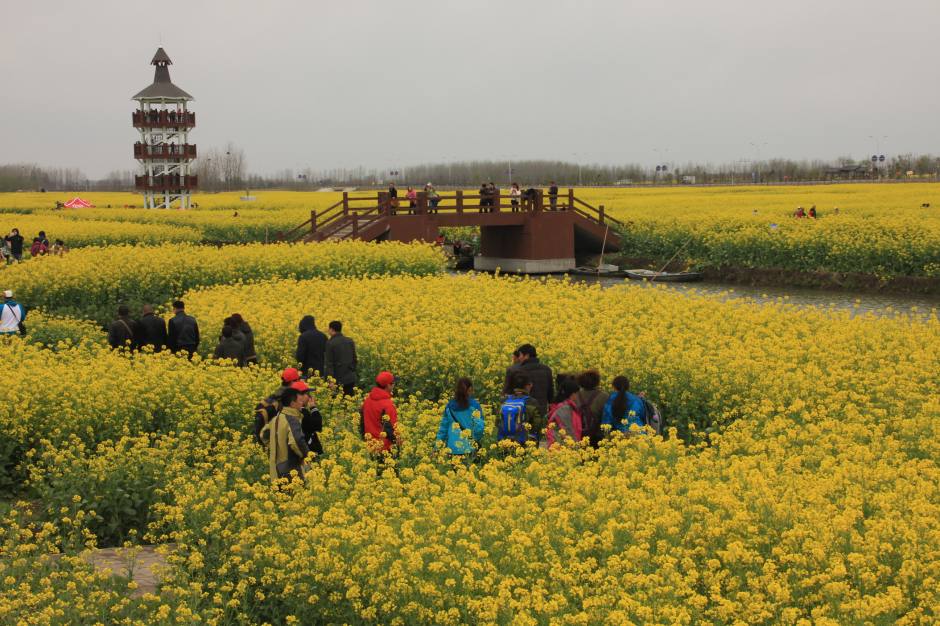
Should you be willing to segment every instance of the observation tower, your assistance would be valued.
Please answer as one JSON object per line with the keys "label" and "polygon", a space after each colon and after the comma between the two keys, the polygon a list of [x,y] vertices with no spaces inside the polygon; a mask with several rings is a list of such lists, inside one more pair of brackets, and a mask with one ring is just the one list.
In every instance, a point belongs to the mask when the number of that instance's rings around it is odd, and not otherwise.
{"label": "observation tower", "polygon": [[134,147],[134,158],[139,162],[141,175],[135,176],[135,188],[144,195],[144,208],[191,208],[191,192],[197,187],[197,176],[190,174],[192,161],[196,158],[196,146],[188,141],[189,131],[195,127],[195,113],[189,112],[187,103],[194,98],[171,82],[168,66],[173,64],[164,49],[160,46],[150,63],[155,66],[154,82],[132,97],[139,105],[132,115],[133,126],[139,130],[140,136]]}

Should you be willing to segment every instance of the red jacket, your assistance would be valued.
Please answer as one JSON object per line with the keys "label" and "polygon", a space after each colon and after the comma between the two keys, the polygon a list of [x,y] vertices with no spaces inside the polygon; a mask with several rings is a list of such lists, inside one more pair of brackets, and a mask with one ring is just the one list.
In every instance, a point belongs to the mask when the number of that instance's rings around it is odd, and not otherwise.
{"label": "red jacket", "polygon": [[383,411],[394,428],[397,423],[397,412],[390,395],[387,391],[379,387],[374,387],[367,396],[363,404],[363,414],[364,430],[368,439],[369,434],[375,440],[384,442],[384,450],[388,452],[391,448],[391,440],[382,437],[383,430]]}

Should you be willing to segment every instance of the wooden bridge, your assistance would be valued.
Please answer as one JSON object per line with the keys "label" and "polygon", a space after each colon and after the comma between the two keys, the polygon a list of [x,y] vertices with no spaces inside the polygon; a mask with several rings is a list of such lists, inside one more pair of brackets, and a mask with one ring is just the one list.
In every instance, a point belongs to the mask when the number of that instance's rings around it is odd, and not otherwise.
{"label": "wooden bridge", "polygon": [[419,192],[412,208],[407,198],[399,197],[397,203],[385,192],[366,194],[343,193],[342,199],[322,212],[311,211],[311,218],[279,237],[283,240],[310,242],[351,239],[370,241],[435,241],[442,227],[475,226],[480,228],[481,252],[474,260],[475,269],[530,273],[556,272],[574,268],[576,257],[585,254],[619,250],[620,241],[619,232],[626,225],[606,214],[603,205],[595,207],[575,196],[574,189],[568,189],[553,201],[542,189],[524,198],[516,198],[517,205],[507,194],[483,195],[458,191],[439,193],[437,199],[429,199],[427,192]]}

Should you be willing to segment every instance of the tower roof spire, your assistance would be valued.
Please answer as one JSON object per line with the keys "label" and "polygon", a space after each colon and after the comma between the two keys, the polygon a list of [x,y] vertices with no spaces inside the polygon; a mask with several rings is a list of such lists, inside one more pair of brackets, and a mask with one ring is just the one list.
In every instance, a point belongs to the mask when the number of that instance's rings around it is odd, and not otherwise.
{"label": "tower roof spire", "polygon": [[193,100],[192,96],[172,83],[168,67],[172,62],[164,49],[159,47],[150,63],[155,66],[154,82],[149,86],[135,95],[132,99],[137,100],[152,99]]}

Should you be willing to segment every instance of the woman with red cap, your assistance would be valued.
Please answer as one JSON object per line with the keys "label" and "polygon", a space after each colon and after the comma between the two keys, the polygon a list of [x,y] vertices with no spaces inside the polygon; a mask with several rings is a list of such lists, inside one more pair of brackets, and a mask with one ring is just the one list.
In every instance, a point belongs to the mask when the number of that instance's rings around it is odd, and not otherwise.
{"label": "woman with red cap", "polygon": [[360,433],[366,441],[371,452],[378,454],[385,452],[390,453],[393,445],[400,449],[400,438],[397,431],[397,411],[393,403],[391,394],[396,380],[392,373],[383,370],[375,378],[376,385],[367,396],[360,411],[361,415]]}

